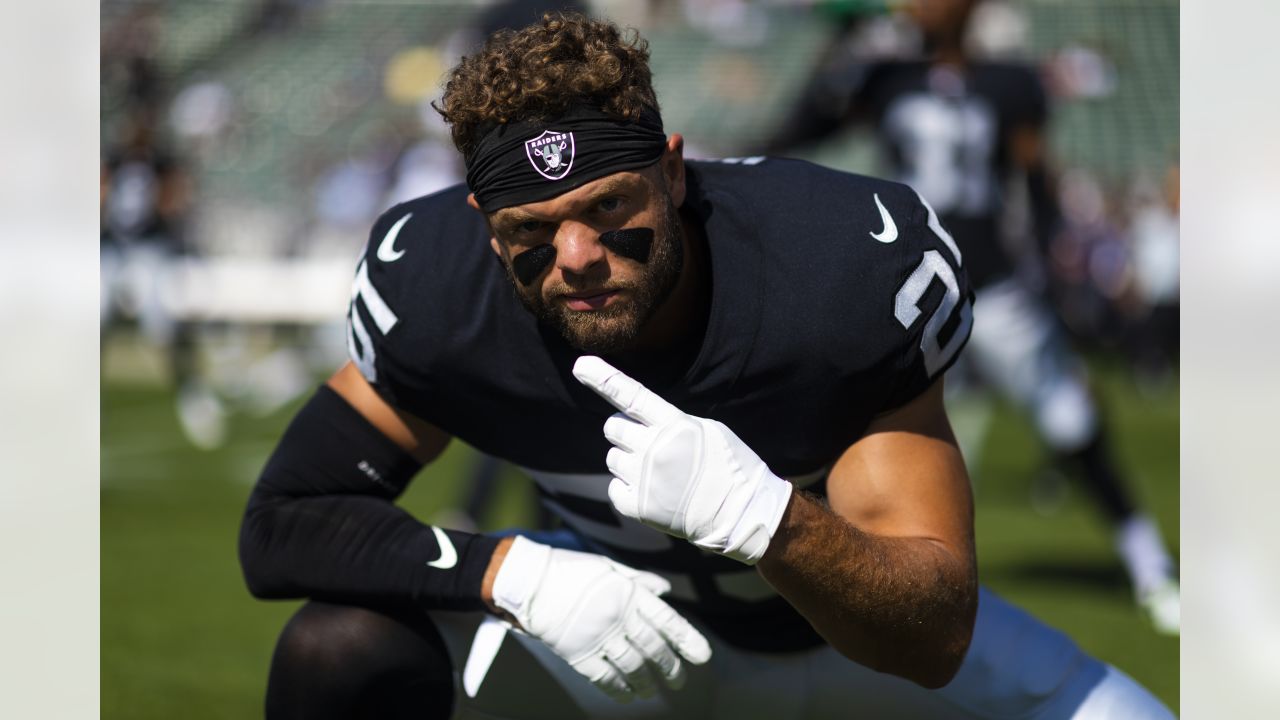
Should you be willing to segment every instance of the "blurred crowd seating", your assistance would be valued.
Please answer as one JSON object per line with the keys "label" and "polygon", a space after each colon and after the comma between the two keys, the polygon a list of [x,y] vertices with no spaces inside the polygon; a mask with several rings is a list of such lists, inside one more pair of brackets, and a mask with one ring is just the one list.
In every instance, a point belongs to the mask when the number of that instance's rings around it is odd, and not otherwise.
{"label": "blurred crowd seating", "polygon": [[[472,41],[463,31],[490,2],[374,0],[102,0],[102,139],[105,147],[124,122],[139,85],[148,87],[175,148],[191,166],[196,198],[188,226],[190,245],[205,255],[355,256],[373,217],[407,192],[419,176],[437,183],[460,178],[460,167],[449,166],[446,135],[427,103],[439,94],[441,76]],[[1178,0],[1009,0],[990,14],[986,41],[998,49],[1040,64],[1055,97],[1051,134],[1055,155],[1076,184],[1096,187],[1106,221],[1123,230],[1137,195],[1149,196],[1176,160],[1178,129]],[[826,2],[723,0],[598,1],[592,9],[642,30],[651,42],[652,64],[668,130],[684,132],[694,156],[733,156],[757,144],[771,131],[803,84],[831,33],[831,8],[883,14],[886,0]],[[824,148],[817,159],[843,169],[875,173],[877,165],[867,137],[856,132]],[[433,173],[405,170],[410,161],[438,165]]]}

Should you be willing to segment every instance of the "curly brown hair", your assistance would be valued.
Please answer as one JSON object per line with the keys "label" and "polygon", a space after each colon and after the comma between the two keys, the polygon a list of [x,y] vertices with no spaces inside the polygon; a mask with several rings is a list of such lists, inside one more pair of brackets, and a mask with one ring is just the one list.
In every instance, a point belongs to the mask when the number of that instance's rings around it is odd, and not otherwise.
{"label": "curly brown hair", "polygon": [[577,13],[545,13],[540,21],[518,31],[502,30],[490,36],[479,53],[465,57],[451,70],[441,102],[433,106],[451,126],[453,141],[458,150],[468,157],[482,137],[496,125],[516,121],[549,119],[566,111],[570,106],[584,101],[619,119],[637,119],[644,108],[659,111],[648,65],[648,43],[634,30],[623,31],[611,22],[591,19]]}

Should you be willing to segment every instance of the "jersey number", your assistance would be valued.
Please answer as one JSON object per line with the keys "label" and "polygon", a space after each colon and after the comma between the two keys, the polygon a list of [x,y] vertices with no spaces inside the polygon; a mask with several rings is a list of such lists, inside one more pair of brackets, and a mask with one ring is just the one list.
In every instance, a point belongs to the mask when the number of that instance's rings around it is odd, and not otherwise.
{"label": "jersey number", "polygon": [[920,345],[924,358],[926,374],[931,378],[938,370],[946,365],[959,349],[972,324],[972,304],[966,300],[961,307],[960,325],[952,334],[945,346],[939,342],[939,334],[961,300],[959,285],[951,267],[937,250],[928,250],[924,254],[920,263],[904,283],[895,296],[895,316],[904,328],[910,328],[923,312],[918,305],[935,278],[943,283],[946,290],[942,300],[926,322]]}
{"label": "jersey number", "polygon": [[362,301],[378,329],[384,336],[399,322],[397,317],[371,283],[368,276],[367,261],[362,260],[357,269],[353,286],[348,321],[348,346],[350,357],[370,383],[376,382],[375,352],[371,336],[357,309],[357,298]]}

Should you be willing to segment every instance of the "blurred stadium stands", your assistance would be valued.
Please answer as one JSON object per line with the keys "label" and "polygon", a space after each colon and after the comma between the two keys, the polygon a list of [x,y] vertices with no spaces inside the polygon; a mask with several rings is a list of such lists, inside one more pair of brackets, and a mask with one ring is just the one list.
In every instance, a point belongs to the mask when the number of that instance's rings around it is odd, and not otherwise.
{"label": "blurred stadium stands", "polygon": [[[431,102],[440,95],[445,72],[477,39],[475,27],[495,2],[380,0],[102,0],[101,139],[105,154],[142,116],[190,175],[192,192],[180,222],[184,252],[159,279],[170,315],[210,328],[212,324],[323,327],[322,333],[286,335],[284,344],[299,343],[314,364],[341,357],[341,326],[352,268],[374,218],[394,203],[462,180],[462,165]],[[1177,211],[1161,205],[1161,181],[1176,176],[1178,125],[1178,1],[1172,0],[987,0],[970,39],[989,53],[1037,62],[1053,95],[1052,151],[1063,174],[1060,189],[1066,224],[1046,266],[1061,315],[1082,345],[1128,353],[1162,383],[1176,349]],[[910,49],[912,32],[890,11],[896,0],[595,0],[592,10],[645,33],[667,131],[684,133],[691,158],[749,155],[780,123],[843,21],[860,20],[859,47],[870,54]],[[881,167],[869,130],[855,128],[808,151],[808,158],[842,169],[877,175]],[[1163,275],[1161,297],[1145,298],[1142,277]],[[1154,360],[1140,357],[1153,338],[1165,338]],[[107,351],[107,375],[118,367]]]}
{"label": "blurred stadium stands", "polygon": [[[200,198],[191,230],[197,245],[207,253],[323,252],[331,247],[312,248],[298,235],[315,226],[315,195],[328,170],[345,161],[370,157],[369,174],[387,173],[399,150],[421,134],[439,131],[419,119],[430,111],[422,104],[439,94],[439,79],[458,54],[450,38],[489,3],[323,0],[266,3],[248,0],[171,0],[154,4],[132,0],[102,0],[103,38],[142,33],[140,17],[150,7],[154,47],[149,50],[169,120],[186,124],[179,136],[195,165]],[[1159,178],[1176,148],[1178,133],[1178,3],[1174,0],[1028,0],[1006,4],[1021,12],[1026,22],[1004,29],[1016,51],[1040,61],[1058,94],[1052,135],[1056,153],[1066,166],[1090,171],[1109,188],[1120,188],[1135,178]],[[657,2],[640,11],[626,3],[602,2],[595,9],[640,27],[651,41],[654,70],[668,128],[684,133],[698,153],[727,156],[758,141],[771,129],[813,65],[830,30],[821,18],[792,2],[747,4],[764,22],[690,22],[699,12]],[[122,120],[124,103],[114,46],[104,40],[102,128],[104,143]],[[837,166],[869,172],[867,148],[856,139],[829,149],[822,159]],[[268,21],[265,6],[288,4],[288,20]],[[364,231],[352,229],[347,249],[359,247]],[[417,62],[401,62],[415,49]],[[876,3],[845,3],[874,8]]]}
{"label": "blurred stadium stands", "polygon": [[1061,61],[1064,51],[1093,50],[1102,66],[1110,65],[1115,88],[1102,97],[1059,100],[1054,120],[1054,139],[1057,155],[1073,166],[1085,168],[1116,182],[1144,172],[1158,176],[1169,162],[1179,138],[1179,85],[1178,2],[1166,0],[1118,1],[1094,0],[1083,2],[1039,2],[1030,4],[1031,47],[1038,57],[1055,57]]}
{"label": "blurred stadium stands", "polygon": [[[356,259],[374,217],[410,188],[459,177],[452,153],[430,155],[449,141],[426,103],[439,94],[442,76],[469,42],[464,31],[491,2],[428,0],[102,0],[101,140],[105,149],[124,129],[141,94],[153,101],[172,147],[184,157],[195,182],[187,233],[197,253],[170,279],[183,316],[256,325],[252,332],[208,332],[205,364],[219,393],[261,408],[236,416],[220,449],[198,452],[176,431],[164,366],[131,342],[103,343],[103,717],[243,717],[258,714],[270,645],[290,607],[255,602],[244,592],[234,556],[234,534],[248,489],[288,418],[288,399],[335,365],[315,348],[342,345],[343,312]],[[1126,242],[1132,194],[1155,195],[1177,157],[1179,85],[1178,0],[1016,0],[993,4],[983,43],[1041,64],[1055,94],[1051,144],[1077,202],[1104,221],[1076,233],[1081,242]],[[863,12],[883,16],[868,44],[896,42],[884,0],[651,0],[601,0],[592,8],[646,34],[667,129],[683,133],[694,156],[739,155],[765,138],[799,92],[831,35],[833,14]],[[1040,462],[1034,439],[1007,407],[997,406],[980,466],[979,549],[985,582],[1076,637],[1089,650],[1123,667],[1177,708],[1178,640],[1153,636],[1136,614],[1103,532],[1074,504],[1048,518],[1027,511],[1027,479]],[[1177,379],[1156,394],[1141,393],[1126,370],[1102,358],[1100,390],[1116,412],[1124,460],[1176,543],[1178,508]],[[459,444],[410,489],[405,505],[424,519],[464,502],[470,456]],[[868,134],[857,130],[819,148],[815,159],[842,169],[875,173],[878,162]],[[510,479],[486,528],[530,523],[525,486]],[[243,358],[290,345],[308,347],[308,360],[250,364]],[[256,332],[279,321],[321,326],[329,335],[318,340],[292,328]],[[406,173],[401,165],[417,146],[433,172]]]}

